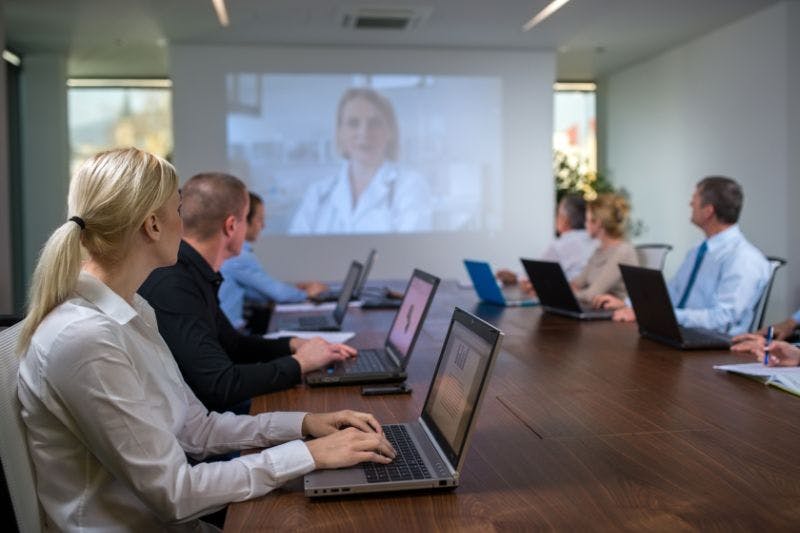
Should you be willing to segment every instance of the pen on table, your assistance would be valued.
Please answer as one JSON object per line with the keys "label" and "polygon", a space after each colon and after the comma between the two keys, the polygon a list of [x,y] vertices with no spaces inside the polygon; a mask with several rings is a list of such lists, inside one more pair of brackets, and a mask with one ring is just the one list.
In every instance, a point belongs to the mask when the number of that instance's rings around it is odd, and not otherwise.
{"label": "pen on table", "polygon": [[771,343],[773,338],[773,326],[769,326],[767,330],[766,342],[765,344],[764,359],[763,361],[764,365],[767,365],[769,360],[769,352],[767,348]]}

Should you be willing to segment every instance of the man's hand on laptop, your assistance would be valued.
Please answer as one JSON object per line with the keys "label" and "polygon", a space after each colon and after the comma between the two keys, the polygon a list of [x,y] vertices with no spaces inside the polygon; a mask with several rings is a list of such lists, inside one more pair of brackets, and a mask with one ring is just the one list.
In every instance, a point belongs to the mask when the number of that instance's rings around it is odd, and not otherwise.
{"label": "man's hand on laptop", "polygon": [[366,433],[374,433],[383,434],[382,426],[372,414],[350,410],[342,410],[328,413],[310,413],[305,416],[302,423],[302,434],[306,436],[321,437],[349,427],[354,427]]}
{"label": "man's hand on laptop", "polygon": [[596,309],[603,309],[614,310],[619,309],[625,307],[625,302],[622,300],[610,294],[602,294],[595,296],[592,300],[592,307]]}
{"label": "man's hand on laptop", "polygon": [[506,269],[502,269],[497,271],[496,276],[499,281],[505,286],[517,285],[518,280],[517,275],[510,270]]}
{"label": "man's hand on laptop", "polygon": [[366,432],[354,427],[349,427],[313,440],[307,441],[306,445],[314,460],[316,468],[343,468],[367,461],[385,464],[391,463],[397,453],[382,434],[374,432]]}
{"label": "man's hand on laptop", "polygon": [[319,337],[305,340],[294,338],[289,342],[294,352],[293,356],[299,363],[303,374],[325,367],[336,361],[341,361],[356,355],[357,351],[355,348],[344,344],[334,343],[330,343]]}
{"label": "man's hand on laptop", "polygon": [[619,309],[615,310],[612,317],[613,321],[620,322],[635,322],[636,318],[635,314],[632,308],[627,306]]}

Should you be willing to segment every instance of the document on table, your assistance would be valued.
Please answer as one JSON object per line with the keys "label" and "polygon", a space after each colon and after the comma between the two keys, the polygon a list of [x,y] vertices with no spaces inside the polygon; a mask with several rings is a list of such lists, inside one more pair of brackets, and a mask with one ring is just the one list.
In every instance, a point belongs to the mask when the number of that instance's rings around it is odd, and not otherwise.
{"label": "document on table", "polygon": [[745,364],[715,365],[715,369],[741,374],[761,381],[768,385],[774,386],[796,395],[800,396],[800,367],[770,367],[760,363],[749,363]]}
{"label": "document on table", "polygon": [[[320,311],[333,311],[336,307],[336,302],[315,303],[313,302],[302,302],[300,303],[278,304],[274,307],[275,312],[297,312]],[[362,306],[363,302],[359,300],[354,300],[349,302],[348,307],[354,308]]]}
{"label": "document on table", "polygon": [[329,342],[334,343],[343,343],[355,336],[355,332],[303,331],[299,331],[281,330],[276,332],[272,332],[264,335],[264,338],[269,339],[273,339],[286,336],[297,337],[305,339],[309,339],[315,337],[320,337]]}

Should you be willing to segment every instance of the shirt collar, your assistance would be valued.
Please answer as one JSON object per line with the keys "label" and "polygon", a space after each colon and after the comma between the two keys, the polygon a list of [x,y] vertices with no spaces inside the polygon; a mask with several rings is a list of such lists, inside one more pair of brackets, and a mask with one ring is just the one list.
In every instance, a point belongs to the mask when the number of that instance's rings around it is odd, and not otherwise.
{"label": "shirt collar", "polygon": [[221,275],[213,270],[211,266],[200,253],[184,240],[182,240],[180,246],[178,256],[180,260],[194,267],[202,276],[205,280],[214,285],[219,285],[223,279]]}
{"label": "shirt collar", "polygon": [[[125,324],[129,322],[139,314],[136,309],[101,281],[85,271],[81,271],[79,275],[75,291],[79,295],[94,305],[103,313],[107,315],[120,324]],[[138,295],[134,295],[134,304],[140,308],[143,301]]]}
{"label": "shirt collar", "polygon": [[741,232],[737,223],[706,240],[708,249],[710,251],[718,248],[737,240],[741,237]]}
{"label": "shirt collar", "polygon": [[253,250],[253,246],[250,242],[246,241],[244,241],[242,248],[242,252],[252,252]]}

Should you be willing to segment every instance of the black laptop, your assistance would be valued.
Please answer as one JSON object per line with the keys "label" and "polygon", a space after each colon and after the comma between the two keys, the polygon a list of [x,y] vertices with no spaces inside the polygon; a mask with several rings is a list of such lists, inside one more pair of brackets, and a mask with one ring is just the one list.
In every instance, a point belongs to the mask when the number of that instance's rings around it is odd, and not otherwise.
{"label": "black laptop", "polygon": [[333,366],[310,373],[306,377],[306,382],[310,385],[326,385],[372,383],[378,382],[401,381],[407,377],[405,371],[416,341],[421,331],[427,313],[439,283],[439,278],[415,269],[408,283],[401,305],[395,317],[383,347],[378,349],[359,350],[356,357],[347,361],[340,362]]}
{"label": "black laptop", "polygon": [[[369,253],[366,260],[363,265],[363,270],[352,293],[351,299],[356,300],[360,298],[372,267],[377,253],[375,249],[372,249]],[[322,292],[309,299],[318,303],[326,302],[338,301],[341,294],[341,290],[330,289]],[[344,287],[343,283],[342,290]]]}
{"label": "black laptop", "polygon": [[662,272],[658,270],[626,265],[619,265],[637,319],[640,335],[665,344],[682,349],[728,349],[730,345],[730,336],[708,329],[683,327],[678,324],[669,294]]}
{"label": "black laptop", "polygon": [[346,276],[336,307],[331,314],[323,314],[303,316],[279,321],[279,329],[294,331],[339,331],[347,311],[350,299],[355,288],[362,271],[363,267],[359,262],[353,260]]}
{"label": "black laptop", "polygon": [[610,319],[614,311],[602,309],[594,309],[589,306],[580,304],[574,294],[560,264],[556,262],[542,261],[522,258],[521,261],[534,288],[542,308],[546,311],[582,320],[597,320]]}

